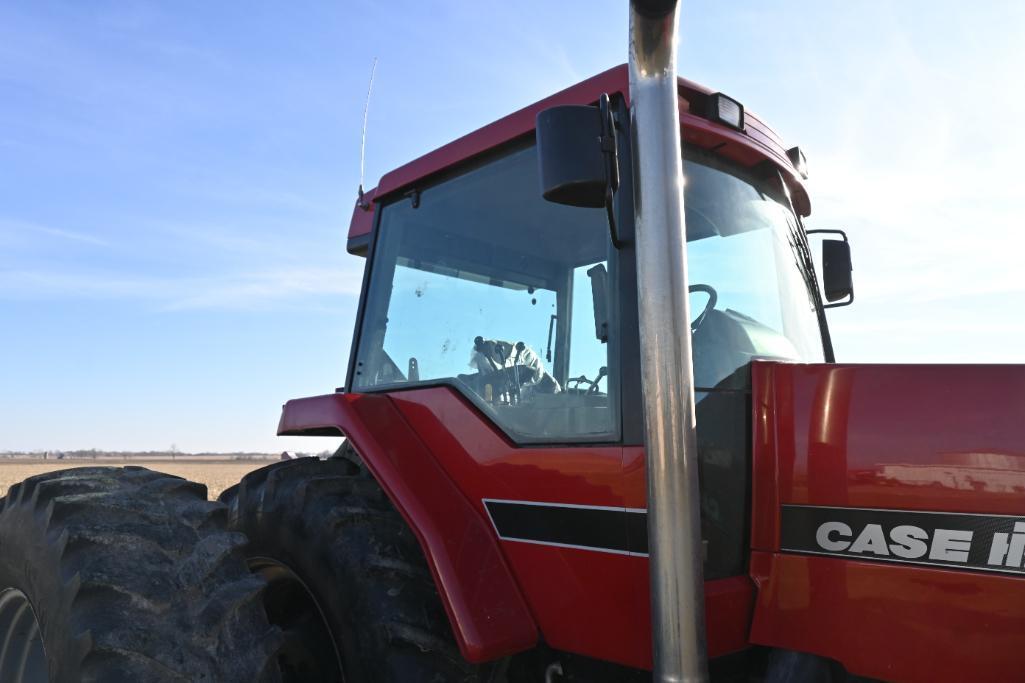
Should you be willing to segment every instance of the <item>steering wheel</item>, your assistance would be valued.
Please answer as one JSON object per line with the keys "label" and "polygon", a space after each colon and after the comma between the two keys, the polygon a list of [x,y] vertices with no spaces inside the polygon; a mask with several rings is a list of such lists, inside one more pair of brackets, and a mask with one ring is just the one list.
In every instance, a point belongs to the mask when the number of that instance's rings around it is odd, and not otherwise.
{"label": "steering wheel", "polygon": [[[566,388],[569,393],[592,395],[598,395],[600,391],[599,384],[603,378],[607,377],[608,373],[607,366],[602,366],[599,370],[594,380],[589,379],[586,375],[567,379],[567,384]],[[582,385],[587,385],[587,389],[581,389]]]}
{"label": "steering wheel", "polygon": [[[590,392],[595,383],[584,375],[580,375],[582,376],[569,378],[567,380],[567,391],[571,393],[585,393]],[[586,385],[588,389],[581,389],[581,385]]]}
{"label": "steering wheel", "polygon": [[703,310],[690,324],[692,333],[696,332],[697,330],[705,320],[709,312],[713,310],[717,302],[718,296],[716,290],[708,284],[691,284],[688,289],[688,293],[700,292],[708,295],[708,300]]}

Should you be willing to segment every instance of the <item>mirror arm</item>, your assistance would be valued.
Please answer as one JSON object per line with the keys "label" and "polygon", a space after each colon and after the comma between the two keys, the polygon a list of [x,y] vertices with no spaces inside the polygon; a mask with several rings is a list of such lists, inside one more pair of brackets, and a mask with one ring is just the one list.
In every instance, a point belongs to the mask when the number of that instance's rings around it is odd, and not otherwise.
{"label": "mirror arm", "polygon": [[613,196],[611,190],[607,191],[606,206],[606,212],[609,225],[611,240],[615,249],[620,249],[625,245],[624,241],[620,239],[613,206]]}
{"label": "mirror arm", "polygon": [[852,291],[847,300],[839,302],[833,303],[825,303],[821,306],[825,309],[840,307],[851,305],[854,301],[854,296]]}
{"label": "mirror arm", "polygon": [[807,235],[818,234],[837,234],[841,236],[844,242],[848,242],[849,241],[845,232],[845,231],[837,229],[814,229],[812,230],[806,230],[805,233]]}
{"label": "mirror arm", "polygon": [[605,205],[612,243],[616,249],[620,249],[625,244],[620,238],[614,210],[614,196],[619,187],[619,176],[616,127],[608,93],[602,93],[599,99],[599,107],[602,130],[600,141],[601,149],[606,161],[606,182]]}

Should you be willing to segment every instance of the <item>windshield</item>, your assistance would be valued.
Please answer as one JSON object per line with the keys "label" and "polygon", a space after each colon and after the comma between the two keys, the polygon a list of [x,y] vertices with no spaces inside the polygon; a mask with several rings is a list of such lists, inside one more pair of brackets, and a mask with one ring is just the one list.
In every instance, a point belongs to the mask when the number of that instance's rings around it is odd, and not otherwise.
{"label": "windshield", "polygon": [[821,362],[824,357],[816,306],[809,284],[814,284],[814,276],[801,257],[801,230],[777,179],[762,180],[702,151],[687,148],[684,157],[685,191],[691,312],[692,318],[695,384],[699,388],[713,388],[728,379],[731,386],[746,385],[747,377],[733,375],[755,357]]}
{"label": "windshield", "polygon": [[[396,389],[432,383],[449,385],[474,402],[515,440],[551,442],[615,441],[619,433],[620,334],[636,335],[638,331],[618,329],[619,305],[634,305],[633,283],[619,282],[619,252],[612,248],[605,211],[563,206],[544,201],[539,192],[536,151],[532,146],[505,154],[424,189],[416,203],[406,196],[383,206],[352,378],[352,390]],[[749,360],[759,357],[821,362],[823,354],[815,305],[800,256],[800,229],[778,181],[762,180],[704,152],[685,151],[685,190],[695,378],[699,402],[714,388],[747,388]]]}

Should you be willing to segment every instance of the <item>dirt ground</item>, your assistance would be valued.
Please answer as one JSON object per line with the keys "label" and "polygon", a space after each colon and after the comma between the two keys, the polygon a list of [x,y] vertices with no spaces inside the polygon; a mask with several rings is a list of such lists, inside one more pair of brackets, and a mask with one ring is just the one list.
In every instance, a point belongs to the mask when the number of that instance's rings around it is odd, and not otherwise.
{"label": "dirt ground", "polygon": [[7,489],[12,485],[30,476],[62,469],[82,467],[135,465],[186,478],[207,485],[209,497],[214,500],[225,489],[238,482],[246,473],[272,463],[270,460],[238,461],[226,460],[222,461],[168,460],[155,461],[135,460],[129,461],[117,460],[88,461],[84,460],[0,460],[0,496],[6,495]]}

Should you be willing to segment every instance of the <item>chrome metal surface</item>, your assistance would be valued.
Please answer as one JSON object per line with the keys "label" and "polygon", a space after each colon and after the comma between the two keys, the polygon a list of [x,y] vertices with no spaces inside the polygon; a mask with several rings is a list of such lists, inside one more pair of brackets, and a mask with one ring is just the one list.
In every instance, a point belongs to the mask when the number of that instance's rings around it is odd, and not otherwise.
{"label": "chrome metal surface", "polygon": [[41,632],[34,612],[26,596],[18,589],[9,587],[0,591],[0,681],[7,683],[45,683],[49,681]]}
{"label": "chrome metal surface", "polygon": [[670,3],[632,1],[630,9],[630,89],[634,174],[634,194],[642,383],[644,395],[648,489],[648,527],[650,562],[654,680],[659,683],[707,681],[701,532],[685,231],[682,166],[676,67],[678,2],[664,15],[653,9]]}

